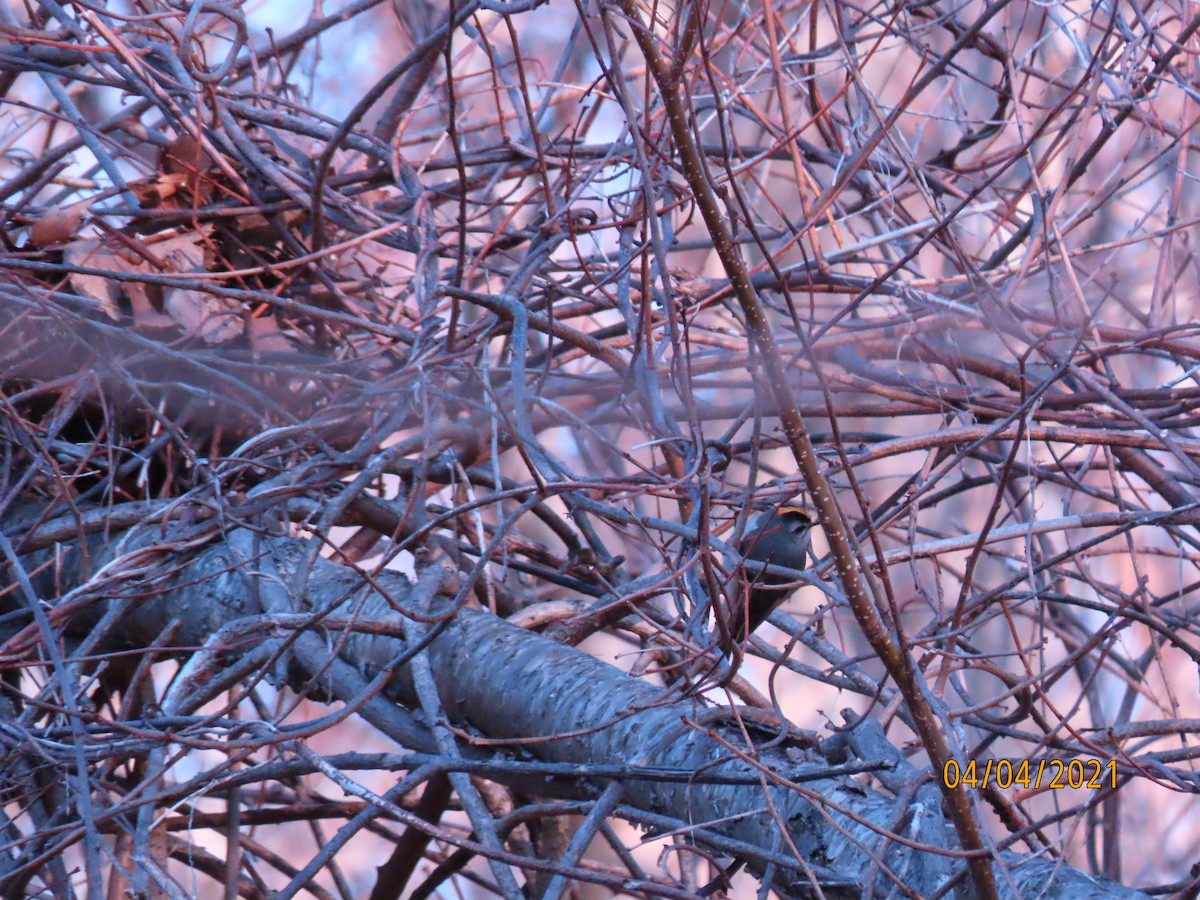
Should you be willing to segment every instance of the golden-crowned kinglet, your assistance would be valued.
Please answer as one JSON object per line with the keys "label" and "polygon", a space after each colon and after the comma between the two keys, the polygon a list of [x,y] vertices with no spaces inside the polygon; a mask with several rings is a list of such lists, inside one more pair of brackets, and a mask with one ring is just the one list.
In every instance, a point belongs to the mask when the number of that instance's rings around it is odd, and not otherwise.
{"label": "golden-crowned kinglet", "polygon": [[[739,546],[744,559],[742,575],[736,580],[733,590],[732,638],[741,644],[792,592],[795,578],[765,571],[763,563],[800,571],[805,567],[811,536],[812,520],[801,508],[785,503],[773,511],[761,516],[749,526]],[[740,601],[748,586],[749,601],[745,605]]]}

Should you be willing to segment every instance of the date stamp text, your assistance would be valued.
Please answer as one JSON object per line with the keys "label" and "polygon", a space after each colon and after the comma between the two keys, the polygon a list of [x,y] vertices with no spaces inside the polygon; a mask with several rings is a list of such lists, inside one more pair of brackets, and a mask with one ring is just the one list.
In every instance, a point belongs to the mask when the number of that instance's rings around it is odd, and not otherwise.
{"label": "date stamp text", "polygon": [[972,759],[962,763],[953,759],[947,761],[942,772],[943,784],[950,789],[957,789],[960,785],[973,789],[985,789],[993,787],[1005,790],[1015,787],[1025,790],[1097,789],[1117,786],[1117,765],[1115,760],[1075,759],[1067,761],[1052,758],[1038,760]]}

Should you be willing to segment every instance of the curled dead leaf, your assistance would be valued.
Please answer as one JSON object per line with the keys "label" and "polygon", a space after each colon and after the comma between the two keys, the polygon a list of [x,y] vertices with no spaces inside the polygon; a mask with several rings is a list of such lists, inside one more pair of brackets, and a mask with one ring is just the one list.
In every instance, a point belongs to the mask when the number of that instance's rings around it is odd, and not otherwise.
{"label": "curled dead leaf", "polygon": [[65,207],[58,207],[47,210],[33,225],[30,232],[30,246],[40,248],[65,242],[75,235],[82,224],[85,214],[94,201],[90,199],[74,203]]}
{"label": "curled dead leaf", "polygon": [[181,187],[185,185],[189,179],[187,175],[181,174],[160,174],[154,177],[131,182],[128,186],[138,201],[140,206],[146,209],[156,209],[164,206],[169,209],[179,208],[181,204],[177,201],[172,201]]}

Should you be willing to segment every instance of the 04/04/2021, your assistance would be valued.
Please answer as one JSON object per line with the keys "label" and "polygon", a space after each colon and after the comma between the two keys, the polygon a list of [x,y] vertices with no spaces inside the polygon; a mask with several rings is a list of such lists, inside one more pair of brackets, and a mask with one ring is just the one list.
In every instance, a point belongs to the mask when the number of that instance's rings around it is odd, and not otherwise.
{"label": "04/04/2021", "polygon": [[1063,761],[1059,759],[1051,758],[1038,761],[1025,760],[991,759],[969,760],[963,764],[952,758],[944,764],[942,775],[944,784],[953,790],[960,785],[975,789],[985,789],[990,786],[1006,789],[1016,786],[1026,790],[1081,789],[1117,788],[1117,766],[1115,760],[1102,761],[1097,759]]}

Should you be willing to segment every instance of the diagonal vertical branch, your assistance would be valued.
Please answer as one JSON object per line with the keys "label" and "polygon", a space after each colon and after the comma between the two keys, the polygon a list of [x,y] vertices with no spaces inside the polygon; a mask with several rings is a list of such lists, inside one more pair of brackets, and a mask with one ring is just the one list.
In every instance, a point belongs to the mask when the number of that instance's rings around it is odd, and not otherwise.
{"label": "diagonal vertical branch", "polygon": [[[811,495],[855,619],[873,649],[899,687],[913,715],[915,726],[937,772],[952,758],[950,745],[910,655],[896,643],[874,604],[858,568],[848,528],[829,483],[821,472],[814,446],[789,383],[771,326],[706,173],[702,156],[691,129],[688,106],[678,81],[671,78],[672,66],[659,54],[651,28],[644,22],[634,0],[621,0],[621,6],[662,98],[672,136],[681,159],[683,173],[693,193],[720,260],[744,314],[750,336],[758,348],[779,410],[786,439]],[[975,852],[968,863],[979,895],[987,899],[998,896],[989,856],[965,786],[951,788],[942,784],[962,848]]]}

